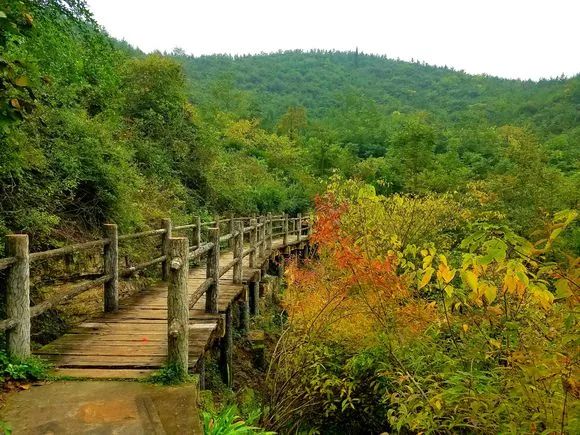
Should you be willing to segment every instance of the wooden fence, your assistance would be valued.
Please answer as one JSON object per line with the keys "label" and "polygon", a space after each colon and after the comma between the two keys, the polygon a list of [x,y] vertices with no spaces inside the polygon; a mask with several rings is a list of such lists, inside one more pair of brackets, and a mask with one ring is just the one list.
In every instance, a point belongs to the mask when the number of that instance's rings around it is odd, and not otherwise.
{"label": "wooden fence", "polygon": [[[218,313],[219,279],[233,267],[233,283],[242,284],[243,260],[248,255],[249,268],[258,268],[257,259],[262,259],[272,248],[273,239],[282,237],[284,247],[291,243],[290,237],[295,236],[298,243],[306,237],[310,230],[309,218],[270,214],[257,217],[233,217],[206,222],[197,217],[193,224],[173,226],[171,219],[164,219],[161,228],[137,233],[120,235],[116,224],[104,224],[104,238],[46,251],[29,253],[29,236],[25,234],[6,235],[6,253],[9,257],[0,259],[0,270],[6,269],[6,319],[0,321],[0,331],[6,331],[8,352],[12,357],[25,358],[31,354],[31,319],[95,287],[103,285],[104,312],[116,312],[119,307],[119,279],[132,277],[137,272],[161,264],[161,278],[168,281],[167,315],[168,333],[168,362],[182,366],[187,357],[189,309],[206,293],[206,313]],[[103,273],[98,278],[76,285],[33,306],[30,305],[30,265],[40,260],[51,259],[95,248],[103,248]],[[119,241],[146,239],[151,237],[161,237],[159,256],[148,261],[123,269],[119,269]],[[189,297],[187,286],[188,269],[190,261],[198,261],[204,257],[207,265],[206,280]],[[224,265],[220,264],[220,250],[226,248],[233,250],[233,260]],[[186,233],[181,237],[174,236]]]}

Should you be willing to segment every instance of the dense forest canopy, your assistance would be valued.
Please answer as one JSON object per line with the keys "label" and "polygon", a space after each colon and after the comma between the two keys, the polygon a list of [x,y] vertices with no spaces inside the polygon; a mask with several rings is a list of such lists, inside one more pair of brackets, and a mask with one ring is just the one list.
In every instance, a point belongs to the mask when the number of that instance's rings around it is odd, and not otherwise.
{"label": "dense forest canopy", "polygon": [[[518,226],[525,227],[543,211],[574,206],[577,199],[580,84],[579,77],[526,82],[465,74],[451,69],[406,62],[354,52],[288,52],[242,57],[221,56],[188,57],[176,49],[172,55],[145,54],[109,37],[92,19],[83,1],[48,1],[36,2],[9,1],[3,8],[2,24],[2,147],[0,158],[2,185],[0,227],[4,231],[29,231],[37,243],[54,243],[98,226],[106,220],[115,220],[126,230],[153,225],[168,212],[177,220],[186,221],[194,214],[273,210],[294,212],[308,208],[315,193],[321,191],[324,179],[335,172],[369,181],[383,192],[464,191],[482,186],[497,189],[498,205],[520,201],[524,211],[506,207],[506,213],[518,213]],[[538,172],[506,181],[534,161]]]}

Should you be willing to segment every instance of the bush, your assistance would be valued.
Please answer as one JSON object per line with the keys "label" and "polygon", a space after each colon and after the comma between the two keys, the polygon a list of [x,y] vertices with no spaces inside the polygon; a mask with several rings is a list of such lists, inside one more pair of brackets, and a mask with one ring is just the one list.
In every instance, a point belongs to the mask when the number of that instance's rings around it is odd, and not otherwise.
{"label": "bush", "polygon": [[0,354],[0,382],[6,382],[7,380],[24,381],[34,381],[46,379],[48,376],[48,364],[36,357],[31,357],[21,360],[10,358],[3,350]]}

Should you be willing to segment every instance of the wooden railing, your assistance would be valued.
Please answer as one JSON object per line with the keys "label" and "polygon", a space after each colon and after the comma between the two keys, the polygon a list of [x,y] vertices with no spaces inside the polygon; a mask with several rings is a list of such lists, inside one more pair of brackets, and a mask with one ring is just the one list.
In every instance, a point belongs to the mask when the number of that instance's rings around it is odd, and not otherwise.
{"label": "wooden railing", "polygon": [[[129,278],[137,272],[161,264],[161,277],[168,282],[168,362],[182,361],[184,349],[187,349],[188,320],[189,310],[206,293],[205,312],[218,313],[219,278],[233,268],[233,282],[241,285],[243,274],[243,258],[249,256],[249,268],[258,267],[257,260],[271,250],[273,238],[283,237],[284,246],[288,246],[292,235],[300,242],[310,230],[309,222],[300,215],[292,219],[285,215],[273,216],[269,214],[261,217],[231,217],[226,220],[217,219],[203,223],[198,216],[193,224],[173,226],[170,219],[164,219],[162,228],[130,234],[120,235],[116,224],[104,224],[104,238],[46,251],[29,253],[29,236],[25,234],[6,235],[6,253],[9,257],[0,259],[0,270],[6,269],[6,319],[0,321],[0,331],[6,331],[8,352],[12,356],[20,358],[29,356],[31,352],[31,319],[95,287],[103,285],[104,312],[108,313],[117,311],[119,306],[119,278]],[[30,265],[38,261],[60,257],[96,248],[103,248],[103,274],[97,278],[73,286],[31,307],[30,292]],[[119,269],[119,242],[161,236],[161,251],[157,257],[123,269]],[[202,257],[206,258],[206,280],[189,296],[187,286],[188,267],[191,261],[199,261]],[[220,251],[226,244],[233,252],[233,260],[224,265],[220,265]],[[190,232],[190,238],[173,236],[184,231]],[[204,229],[207,234],[207,240],[203,241]],[[221,227],[228,229],[221,235]]]}

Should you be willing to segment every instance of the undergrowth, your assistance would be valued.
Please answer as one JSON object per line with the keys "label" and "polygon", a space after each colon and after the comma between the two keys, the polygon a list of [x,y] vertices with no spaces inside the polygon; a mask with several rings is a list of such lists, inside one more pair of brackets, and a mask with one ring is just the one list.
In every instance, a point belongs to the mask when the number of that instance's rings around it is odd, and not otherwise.
{"label": "undergrowth", "polygon": [[237,408],[234,404],[224,408],[220,411],[216,413],[208,412],[203,412],[203,419],[204,433],[207,435],[241,435],[257,433],[272,435],[276,432],[268,432],[258,427],[253,426],[259,419],[261,415],[261,411],[257,409],[245,419],[239,416]]}
{"label": "undergrowth", "polygon": [[184,373],[177,365],[173,364],[167,364],[147,378],[147,382],[158,384],[167,385],[175,385],[179,384],[196,382],[196,377],[187,373]]}
{"label": "undergrowth", "polygon": [[45,362],[38,358],[33,356],[23,359],[18,359],[10,357],[6,352],[2,351],[0,353],[0,381],[3,384],[10,380],[19,381],[34,381],[47,379],[48,375],[49,365]]}

